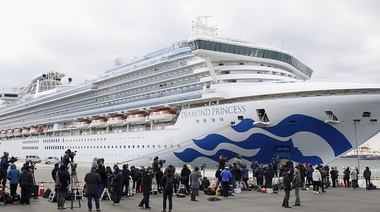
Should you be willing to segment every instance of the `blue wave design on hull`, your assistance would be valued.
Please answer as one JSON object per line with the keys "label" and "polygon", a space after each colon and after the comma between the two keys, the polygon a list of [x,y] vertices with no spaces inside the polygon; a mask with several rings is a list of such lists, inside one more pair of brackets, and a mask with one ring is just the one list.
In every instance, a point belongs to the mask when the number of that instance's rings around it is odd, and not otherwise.
{"label": "blue wave design on hull", "polygon": [[[279,137],[290,137],[299,132],[309,132],[318,135],[328,143],[334,152],[335,156],[337,156],[352,148],[352,146],[345,136],[332,126],[310,116],[295,114],[283,119],[278,125],[271,127],[259,127],[253,126],[254,120],[248,118],[243,120],[237,125],[232,127],[236,133],[243,133],[253,128],[259,128],[272,134]],[[193,140],[194,144],[203,150],[212,151],[220,144],[227,143],[245,149],[250,150],[261,149],[255,156],[241,156],[248,161],[255,159],[263,163],[270,163],[272,156],[277,153],[274,147],[283,146],[289,147],[289,152],[293,161],[304,163],[320,164],[324,161],[318,156],[304,156],[300,150],[294,146],[292,139],[284,142],[260,133],[254,133],[245,140],[243,141],[233,141],[219,134],[211,134],[202,139],[197,140]],[[200,157],[208,158],[216,162],[218,162],[220,154],[225,154],[229,158],[235,157],[238,153],[228,149],[219,149],[214,155],[206,155],[192,148],[187,148],[182,152],[175,152],[174,154],[181,160],[189,163]]]}

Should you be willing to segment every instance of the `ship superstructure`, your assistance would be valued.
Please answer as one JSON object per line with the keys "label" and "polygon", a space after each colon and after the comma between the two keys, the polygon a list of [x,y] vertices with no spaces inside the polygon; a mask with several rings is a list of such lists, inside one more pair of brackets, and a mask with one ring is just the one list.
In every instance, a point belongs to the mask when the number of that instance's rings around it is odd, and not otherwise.
{"label": "ship superstructure", "polygon": [[0,108],[0,148],[22,158],[31,153],[44,157],[62,154],[67,148],[77,152],[77,161],[91,161],[95,157],[102,157],[109,161],[128,162],[138,164],[149,164],[153,157],[158,156],[178,165],[185,163],[215,164],[221,154],[226,154],[230,159],[240,154],[247,163],[255,158],[266,164],[275,153],[298,162],[326,163],[366,141],[380,131],[379,121],[380,85],[374,84],[339,82],[320,82],[308,80],[314,71],[289,52],[244,41],[203,35],[213,35],[214,28],[203,24],[199,18],[194,24],[196,35],[189,39],[176,42],[164,48],[146,55],[129,63],[121,63],[120,57],[115,59],[116,66],[97,78],[79,85],[71,85],[71,79],[58,72],[50,72],[36,76],[29,85],[13,94],[12,98],[0,97],[4,102]]}

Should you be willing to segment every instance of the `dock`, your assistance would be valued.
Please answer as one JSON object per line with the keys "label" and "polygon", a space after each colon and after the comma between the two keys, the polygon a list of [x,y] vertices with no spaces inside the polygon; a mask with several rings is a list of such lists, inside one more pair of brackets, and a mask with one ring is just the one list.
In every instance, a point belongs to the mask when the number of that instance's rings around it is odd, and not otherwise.
{"label": "dock", "polygon": [[[313,194],[312,190],[300,190],[301,206],[293,206],[290,210],[281,206],[284,195],[284,191],[279,191],[276,193],[271,194],[254,191],[242,191],[242,193],[226,198],[219,196],[207,195],[200,191],[197,202],[190,201],[190,195],[183,198],[178,198],[173,195],[173,212],[216,211],[251,211],[270,212],[283,210],[286,211],[306,211],[310,212],[335,211],[355,212],[362,211],[371,212],[379,211],[380,203],[379,204],[380,189],[372,190],[367,190],[363,188],[354,189],[341,187],[333,188],[329,187],[325,193]],[[78,199],[73,202],[74,209],[70,208],[72,202],[67,200],[65,204],[66,209],[62,210],[57,210],[57,204],[49,201],[41,196],[37,199],[31,199],[30,205],[18,205],[8,204],[5,206],[0,205],[0,211],[18,212],[63,211],[87,211],[87,198],[80,200],[81,206],[79,209]],[[137,206],[142,198],[142,194],[135,194],[137,195],[122,198],[119,206],[113,206],[111,201],[107,200],[103,200],[99,203],[102,211],[149,211],[160,212],[162,209],[162,194],[150,195],[150,205],[151,209],[143,209]],[[52,188],[53,184],[50,175],[53,165],[38,164],[36,172],[36,181],[44,180],[44,189]],[[79,179],[83,179],[83,177],[91,167],[82,167],[78,164],[78,175]],[[294,205],[294,191],[291,191],[291,195],[289,204]],[[208,201],[209,197],[215,197],[221,199],[218,201]],[[93,202],[93,212],[95,207]]]}

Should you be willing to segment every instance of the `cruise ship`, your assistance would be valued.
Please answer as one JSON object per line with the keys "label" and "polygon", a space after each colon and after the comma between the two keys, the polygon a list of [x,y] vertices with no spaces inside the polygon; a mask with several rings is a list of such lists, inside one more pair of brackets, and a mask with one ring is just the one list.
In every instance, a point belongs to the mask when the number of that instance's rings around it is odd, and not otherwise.
{"label": "cruise ship", "polygon": [[310,80],[313,70],[297,57],[282,49],[264,46],[238,39],[224,38],[215,35],[216,28],[206,23],[205,18],[199,17],[193,24],[193,35],[188,39],[179,41],[130,62],[124,62],[122,58],[115,56],[115,65],[97,78],[78,84],[72,83],[72,77],[58,72],[49,72],[36,75],[26,87],[1,92],[0,119],[0,149],[22,159],[27,155],[36,154],[43,158],[50,156],[62,156],[66,150],[76,151],[75,161],[89,162],[98,156],[111,163],[115,162],[149,166],[156,155],[168,164],[178,165],[189,164],[194,166],[203,165],[213,168],[217,165],[220,155],[226,155],[230,163],[239,154],[247,165],[254,159],[264,164],[269,163],[274,154],[298,163],[325,164],[330,162],[370,139],[380,131],[380,84],[322,81]]}

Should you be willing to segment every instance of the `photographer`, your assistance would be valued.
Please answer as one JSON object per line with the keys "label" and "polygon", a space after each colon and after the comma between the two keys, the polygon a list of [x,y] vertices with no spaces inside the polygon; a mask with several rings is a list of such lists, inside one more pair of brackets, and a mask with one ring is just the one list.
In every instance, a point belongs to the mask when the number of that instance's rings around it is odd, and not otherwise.
{"label": "photographer", "polygon": [[9,154],[8,152],[4,152],[4,154],[1,158],[0,167],[0,182],[4,188],[6,184],[6,179],[7,179],[6,177],[8,168],[10,164],[9,158]]}
{"label": "photographer", "polygon": [[68,164],[70,163],[74,163],[74,158],[76,154],[76,151],[73,152],[69,149],[68,148],[64,155],[62,159],[62,163],[68,168],[69,167]]}

